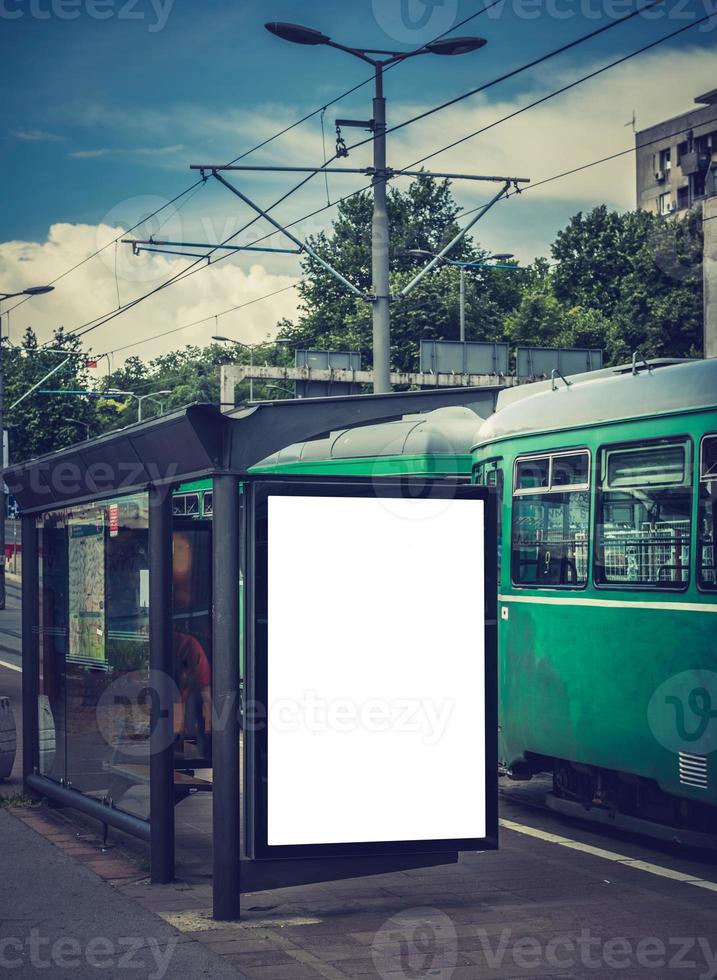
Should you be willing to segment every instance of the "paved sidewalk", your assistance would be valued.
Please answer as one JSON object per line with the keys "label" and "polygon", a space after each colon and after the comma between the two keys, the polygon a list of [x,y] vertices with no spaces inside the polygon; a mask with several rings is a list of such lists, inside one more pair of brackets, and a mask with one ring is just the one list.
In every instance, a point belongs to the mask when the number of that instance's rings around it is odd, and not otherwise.
{"label": "paved sidewalk", "polygon": [[[105,977],[162,980],[166,978],[240,978],[244,976],[234,964],[172,927],[165,921],[111,887],[77,858],[82,851],[92,853],[93,849],[77,841],[76,835],[58,833],[54,843],[30,827],[41,815],[28,811],[29,824],[6,811],[0,811],[0,832],[2,863],[2,883],[0,887],[0,977],[12,979],[41,977],[53,980]],[[139,869],[123,867],[116,860],[115,873],[139,877]]]}

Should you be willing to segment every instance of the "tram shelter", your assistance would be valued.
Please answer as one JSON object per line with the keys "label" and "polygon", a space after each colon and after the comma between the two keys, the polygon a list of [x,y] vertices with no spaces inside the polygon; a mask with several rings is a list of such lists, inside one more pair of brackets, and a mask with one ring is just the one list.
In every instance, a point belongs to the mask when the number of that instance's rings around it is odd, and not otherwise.
{"label": "tram shelter", "polygon": [[[212,790],[214,915],[219,920],[239,917],[240,892],[456,862],[459,850],[497,847],[495,644],[495,518],[490,490],[444,482],[378,480],[253,477],[251,467],[278,449],[346,427],[384,421],[448,405],[465,405],[484,416],[493,412],[499,386],[258,403],[223,414],[215,405],[197,404],[10,468],[4,477],[22,512],[23,775],[25,788],[148,842],[152,883],[167,883],[174,877],[174,806],[187,793]],[[293,740],[268,734],[268,725],[249,723],[271,700],[270,686],[292,670],[289,661],[273,672],[267,629],[279,555],[270,533],[285,508],[288,529],[306,520],[302,505],[317,500],[316,521],[328,520],[328,499],[335,503],[383,501],[381,513],[396,517],[401,507],[430,504],[439,516],[459,502],[461,522],[472,518],[481,531],[472,550],[462,540],[456,553],[469,554],[480,589],[477,609],[471,607],[473,630],[480,632],[481,663],[456,656],[457,688],[474,679],[479,732],[465,729],[463,741],[475,764],[478,789],[454,786],[457,797],[422,828],[373,827],[366,840],[356,819],[348,830],[324,825],[318,810],[301,833],[288,829],[272,799],[285,799],[292,782],[280,785],[279,772],[291,769]],[[172,513],[172,491],[181,484],[200,479],[212,480],[212,512],[210,546],[192,549]],[[191,620],[191,610],[177,615],[176,563],[182,542],[188,577],[211,582],[209,658],[189,626],[178,630],[177,620]],[[456,601],[466,586],[465,567],[455,575]],[[448,812],[468,814],[464,823],[444,824]],[[320,790],[321,771],[308,783],[311,794]],[[211,782],[197,774],[212,767]],[[472,819],[473,802],[482,812]]]}

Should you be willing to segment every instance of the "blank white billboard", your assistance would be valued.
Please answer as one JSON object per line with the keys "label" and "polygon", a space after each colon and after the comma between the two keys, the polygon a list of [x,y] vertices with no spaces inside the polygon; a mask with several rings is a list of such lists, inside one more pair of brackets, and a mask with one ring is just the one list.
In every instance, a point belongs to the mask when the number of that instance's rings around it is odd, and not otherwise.
{"label": "blank white billboard", "polygon": [[268,781],[267,842],[268,846],[466,839],[486,837],[484,627],[484,505],[482,500],[270,495],[268,505]]}

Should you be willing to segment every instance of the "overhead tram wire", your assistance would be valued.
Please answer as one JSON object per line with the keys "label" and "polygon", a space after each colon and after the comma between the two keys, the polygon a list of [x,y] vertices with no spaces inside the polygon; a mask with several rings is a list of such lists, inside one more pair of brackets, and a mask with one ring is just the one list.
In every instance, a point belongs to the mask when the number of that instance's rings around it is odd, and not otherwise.
{"label": "overhead tram wire", "polygon": [[[655,6],[662,4],[665,0],[649,0],[649,2],[629,13],[548,52],[490,81],[452,98],[441,104],[394,125],[386,130],[387,135],[428,117],[512,78],[578,46],[628,21]],[[348,146],[349,151],[371,142],[374,137],[369,137]]]}
{"label": "overhead tram wire", "polygon": [[[474,133],[469,135],[456,142],[463,142],[505,121],[570,89],[635,56],[653,48],[662,43],[712,18],[713,15],[706,15],[659,39],[611,63],[536,101]],[[81,336],[105,324],[161,290],[199,271],[197,267],[204,268],[204,258],[197,260],[181,271],[154,289],[125,305],[122,309],[113,311],[103,318],[99,317],[71,331],[74,335]],[[304,220],[317,215],[369,189],[368,185],[340,198],[328,205],[324,205],[284,226],[290,228]],[[270,211],[281,203],[297,190],[320,172],[322,168],[318,168],[315,172],[309,175],[266,210]],[[226,239],[222,244],[226,243],[259,220],[258,215],[249,222]],[[419,163],[448,149],[457,144],[453,143],[434,151],[419,161]],[[596,32],[591,32],[582,38],[570,43],[571,48],[595,36]],[[555,51],[539,59],[529,62],[522,70],[533,67],[542,60],[553,56]],[[627,17],[604,26],[600,31],[608,30],[624,22]],[[654,0],[649,4],[645,5],[628,17],[653,6],[662,0]],[[270,237],[275,233],[272,232],[250,243],[256,244]],[[216,260],[215,264],[230,256],[224,254]],[[511,77],[515,76],[521,69],[516,69],[511,72]],[[487,83],[480,88],[489,87],[492,83]],[[407,125],[409,121],[405,121],[404,125]],[[472,93],[466,93],[464,97]],[[423,113],[422,118],[427,114]]]}
{"label": "overhead tram wire", "polygon": [[[533,183],[524,188],[520,193],[535,189],[546,184],[583,171],[629,154],[664,140],[688,133],[694,127],[686,126],[636,146],[628,148]],[[129,344],[104,353],[113,354],[129,348],[191,327],[227,314],[243,307],[300,286],[300,281],[291,285],[256,298],[244,304],[240,304],[188,324],[142,339],[135,344]],[[462,212],[455,220],[460,221],[482,208],[482,204],[474,208]],[[717,123],[717,116],[704,121],[705,124]],[[511,192],[505,197],[513,197],[518,192]],[[707,221],[716,219],[717,215],[703,220]]]}
{"label": "overhead tram wire", "polygon": [[616,67],[649,50],[713,18],[716,14],[708,14],[666,35],[583,76],[545,96],[530,103],[511,113],[424,156],[408,165],[407,170],[475,137],[500,124],[518,116],[527,111],[550,100],[555,97],[568,91],[585,82],[597,77],[610,69]]}
{"label": "overhead tram wire", "polygon": [[[402,128],[471,95],[491,87],[499,82],[512,77],[590,39],[603,32],[619,25],[651,7],[663,2],[663,0],[651,0],[651,2],[632,12],[628,15],[583,36],[518,68],[450,101],[394,126],[388,132]],[[565,87],[554,92],[540,100],[523,107],[515,113],[497,120],[485,128],[467,136],[458,142],[468,139],[517,115],[585,81],[594,76],[587,75]],[[317,215],[348,200],[357,195],[370,189],[371,184],[366,186],[341,197],[284,226],[290,228],[301,222]],[[648,46],[602,68],[597,74],[610,68],[619,63],[667,40],[674,35],[667,35]],[[372,141],[373,136],[349,145],[348,150],[362,146]],[[419,160],[402,168],[397,168],[395,173],[400,174],[401,169],[408,169],[426,160],[429,155]],[[272,236],[273,232],[251,242],[254,246]],[[432,152],[432,157],[457,144],[449,144],[444,147]],[[698,24],[709,18],[709,16],[680,29],[685,30]],[[678,30],[675,34],[682,32]]]}
{"label": "overhead tram wire", "polygon": [[[649,45],[637,50],[622,58],[601,68],[598,72],[591,73],[533,103],[528,104],[515,112],[499,119],[463,139],[469,139],[486,131],[517,115],[530,109],[587,80],[604,71],[670,39],[676,35],[697,25],[714,15],[709,15],[653,42]],[[283,227],[291,228],[302,222],[318,215],[329,209],[337,206],[370,189],[370,185],[366,185],[310,212],[293,220]],[[271,232],[266,235],[254,240],[250,244],[254,246],[264,241],[275,233]],[[474,213],[484,205],[481,205],[468,211],[463,212],[461,217]],[[455,144],[450,144],[433,152],[432,155],[436,155]],[[523,192],[538,184],[530,184],[519,192]],[[511,192],[510,196],[514,196],[515,192]],[[416,164],[410,164],[405,169]]]}
{"label": "overhead tram wire", "polygon": [[260,296],[191,322],[139,340],[131,344],[127,344],[96,356],[111,355],[169,335],[216,319],[223,316],[290,290],[298,288],[302,280],[298,281]]}
{"label": "overhead tram wire", "polygon": [[[205,268],[202,262],[209,259],[219,249],[216,247],[209,250],[206,255],[192,263],[188,267],[166,281],[158,287],[117,309],[108,315],[100,315],[69,332],[79,337],[97,328],[117,316],[133,307],[155,293],[181,279]],[[232,165],[291,129],[344,98],[372,80],[366,79],[346,92],[308,114],[279,133],[242,154],[229,163],[228,167]],[[332,158],[324,161],[322,168],[303,179],[267,209],[267,214],[311,180],[316,174],[336,159],[336,153]],[[494,0],[437,37],[441,38],[504,0]],[[221,244],[227,244],[258,221],[261,217],[258,215],[225,239]],[[219,257],[214,264],[231,256],[226,254]],[[395,67],[391,64],[388,68]],[[404,63],[401,61],[394,64]]]}
{"label": "overhead tram wire", "polygon": [[[229,161],[230,166],[236,163],[269,144],[338,102],[348,97],[373,80],[373,74],[321,106],[315,109]],[[202,186],[204,181],[200,178],[157,209],[123,232],[57,276],[50,284],[54,284],[80,267],[103,251],[119,241],[123,234],[127,234],[154,217],[192,191]],[[493,0],[478,11],[460,21],[434,39],[436,40],[446,36],[505,0]],[[6,310],[8,314],[32,297],[25,297]],[[389,65],[387,71],[396,65]]]}

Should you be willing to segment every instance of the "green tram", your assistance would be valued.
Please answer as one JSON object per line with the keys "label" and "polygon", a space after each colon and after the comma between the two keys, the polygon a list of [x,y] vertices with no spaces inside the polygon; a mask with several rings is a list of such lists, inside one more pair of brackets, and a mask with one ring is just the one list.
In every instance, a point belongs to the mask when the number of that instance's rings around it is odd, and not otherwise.
{"label": "green tram", "polygon": [[[675,839],[698,843],[714,842],[717,795],[717,585],[714,533],[717,498],[717,360],[636,364],[506,390],[499,395],[496,413],[484,421],[467,408],[446,408],[392,422],[345,430],[282,450],[252,468],[256,473],[359,476],[414,474],[470,479],[499,489],[499,592],[500,748],[502,772],[516,780],[541,773],[552,773],[554,790],[547,800],[555,809]],[[206,483],[181,486],[174,500],[179,525],[211,516],[211,489]]]}
{"label": "green tram", "polygon": [[500,748],[503,770],[517,779],[552,771],[555,787],[547,802],[562,812],[585,815],[669,837],[702,844],[701,833],[714,835],[717,799],[717,589],[714,536],[717,503],[717,359],[607,370],[506,391],[500,394],[496,412],[480,428],[474,449],[476,481],[500,486],[502,499],[499,586]]}

